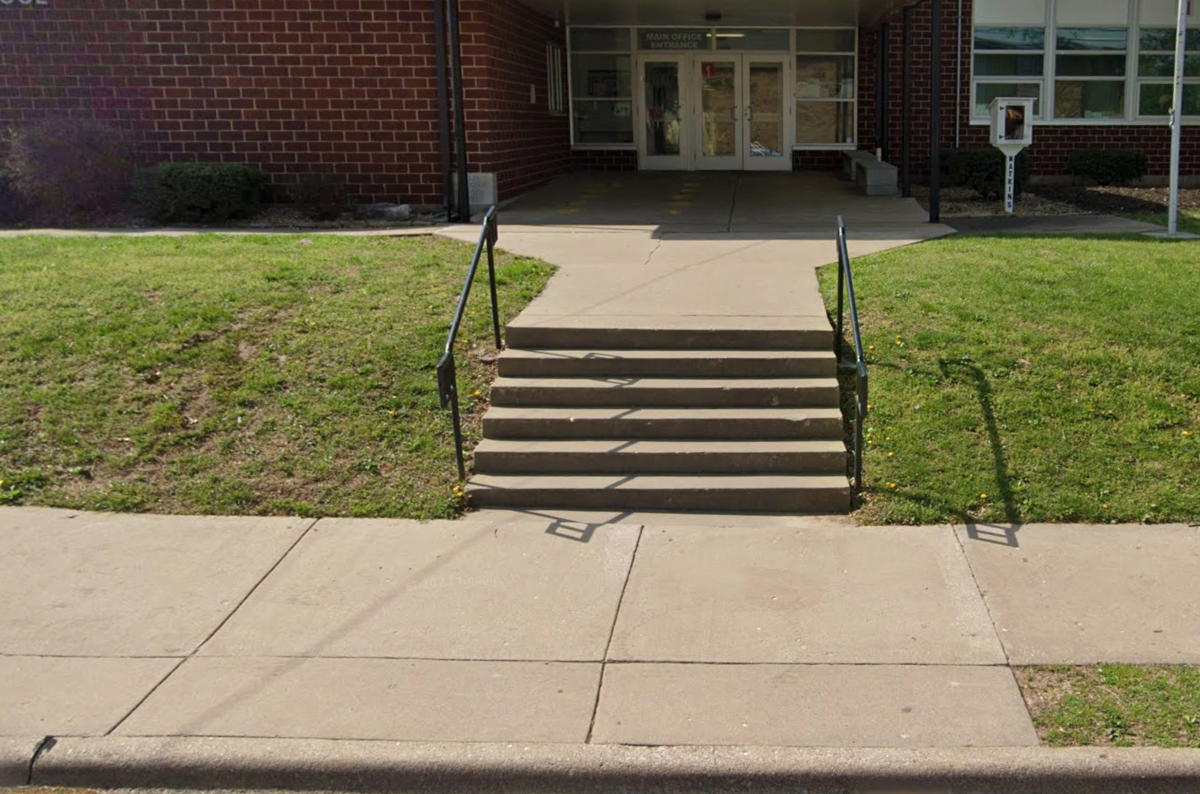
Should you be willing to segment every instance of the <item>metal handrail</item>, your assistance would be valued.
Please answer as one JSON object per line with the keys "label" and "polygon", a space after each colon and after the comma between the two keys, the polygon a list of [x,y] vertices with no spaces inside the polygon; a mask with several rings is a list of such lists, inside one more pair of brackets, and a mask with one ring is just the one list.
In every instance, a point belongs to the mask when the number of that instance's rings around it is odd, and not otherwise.
{"label": "metal handrail", "polygon": [[839,265],[837,327],[835,342],[835,353],[839,368],[843,366],[843,348],[845,300],[848,295],[855,350],[855,362],[850,366],[856,371],[856,399],[854,465],[854,491],[860,493],[863,486],[864,424],[869,408],[869,382],[851,270],[851,260],[847,248],[844,216],[838,216],[837,244]]}
{"label": "metal handrail", "polygon": [[465,481],[466,475],[458,394],[456,365],[454,355],[454,346],[464,315],[472,286],[484,252],[486,249],[489,278],[494,338],[497,351],[502,347],[496,284],[494,249],[498,239],[498,227],[496,209],[493,205],[485,214],[478,242],[467,273],[455,315],[452,321],[443,354],[437,365],[437,381],[441,408],[451,407],[459,478]]}

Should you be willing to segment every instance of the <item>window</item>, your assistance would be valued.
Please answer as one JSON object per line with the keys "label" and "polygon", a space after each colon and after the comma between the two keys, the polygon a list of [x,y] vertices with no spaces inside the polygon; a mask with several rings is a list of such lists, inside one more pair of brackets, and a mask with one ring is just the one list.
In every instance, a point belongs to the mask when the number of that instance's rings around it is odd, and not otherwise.
{"label": "window", "polygon": [[973,115],[979,118],[988,118],[990,102],[997,97],[1023,97],[1035,99],[1034,112],[1036,118],[1042,117],[1042,98],[1044,86],[1046,30],[1044,26],[975,27],[974,46]]}
{"label": "window", "polygon": [[856,141],[855,125],[857,92],[856,87],[856,60],[857,42],[856,31],[852,29],[807,29],[796,31],[797,48],[795,77],[796,119],[796,144],[798,148],[807,148],[854,145]]}
{"label": "window", "polygon": [[632,31],[628,28],[572,28],[570,32],[571,52],[571,97],[573,141],[576,145],[633,145],[633,130]]}
{"label": "window", "polygon": [[548,43],[546,47],[547,61],[548,112],[553,115],[564,115],[566,107],[565,74],[562,49],[558,44]]}
{"label": "window", "polygon": [[[1137,116],[1142,117],[1168,117],[1174,101],[1174,85],[1176,30],[1164,28],[1141,28],[1139,44]],[[1185,77],[1183,111],[1184,116],[1200,116],[1200,31],[1188,30],[1184,68]]]}
{"label": "window", "polygon": [[1054,117],[1060,119],[1120,119],[1125,118],[1126,74],[1128,55],[1128,29],[1059,27],[1056,33],[1056,71]]}

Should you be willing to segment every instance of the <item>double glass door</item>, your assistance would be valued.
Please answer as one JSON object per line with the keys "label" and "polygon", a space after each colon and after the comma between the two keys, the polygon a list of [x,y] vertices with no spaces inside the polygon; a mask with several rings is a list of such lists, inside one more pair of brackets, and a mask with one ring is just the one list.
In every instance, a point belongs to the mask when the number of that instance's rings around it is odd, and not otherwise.
{"label": "double glass door", "polygon": [[647,169],[699,170],[790,170],[792,131],[788,74],[789,60],[786,56],[706,52],[702,54],[644,55],[639,58],[638,73],[637,125],[640,168]]}

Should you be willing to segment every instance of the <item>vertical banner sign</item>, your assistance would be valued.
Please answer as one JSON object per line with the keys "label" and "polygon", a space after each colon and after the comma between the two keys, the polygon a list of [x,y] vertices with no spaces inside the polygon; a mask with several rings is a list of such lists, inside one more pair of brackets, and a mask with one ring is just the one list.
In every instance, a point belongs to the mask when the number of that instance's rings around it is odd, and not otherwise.
{"label": "vertical banner sign", "polygon": [[704,78],[707,79],[715,77],[716,69],[715,63],[709,62],[702,63],[702,73]]}

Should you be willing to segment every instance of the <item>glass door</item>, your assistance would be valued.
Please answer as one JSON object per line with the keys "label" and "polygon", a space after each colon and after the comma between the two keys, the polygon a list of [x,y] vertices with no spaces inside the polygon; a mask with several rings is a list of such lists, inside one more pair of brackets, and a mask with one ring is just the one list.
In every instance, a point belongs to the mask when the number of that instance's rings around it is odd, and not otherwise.
{"label": "glass door", "polygon": [[697,55],[694,61],[699,89],[697,115],[695,167],[701,170],[737,170],[742,168],[743,125],[742,98],[743,82],[740,75],[741,55],[712,54]]}
{"label": "glass door", "polygon": [[668,169],[681,170],[686,168],[688,145],[687,126],[683,109],[687,107],[685,70],[686,56],[654,56],[642,57],[639,64],[639,90],[637,136],[640,168],[644,170]]}
{"label": "glass door", "polygon": [[744,128],[743,168],[747,170],[791,170],[792,165],[789,124],[792,114],[788,112],[788,67],[790,59],[784,56],[765,56],[745,55],[743,64]]}

